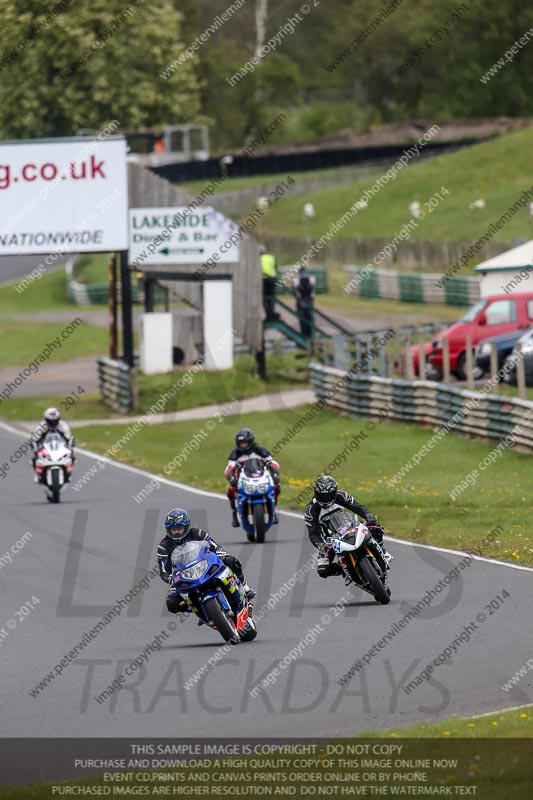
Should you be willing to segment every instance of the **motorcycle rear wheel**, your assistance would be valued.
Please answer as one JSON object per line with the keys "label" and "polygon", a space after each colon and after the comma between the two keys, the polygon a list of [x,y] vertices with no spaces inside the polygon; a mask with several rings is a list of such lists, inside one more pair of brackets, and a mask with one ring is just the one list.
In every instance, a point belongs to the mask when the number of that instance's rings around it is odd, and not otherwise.
{"label": "motorcycle rear wheel", "polygon": [[265,539],[265,515],[264,508],[263,504],[258,503],[253,506],[254,527],[256,542],[259,543],[264,543]]}
{"label": "motorcycle rear wheel", "polygon": [[229,616],[226,610],[222,607],[217,597],[207,599],[204,605],[208,617],[213,621],[222,637],[228,644],[238,644],[241,640],[240,636],[234,623]]}
{"label": "motorcycle rear wheel", "polygon": [[247,642],[252,641],[256,638],[257,634],[257,630],[253,621],[248,620],[244,628],[240,631],[240,635],[241,641]]}
{"label": "motorcycle rear wheel", "polygon": [[367,556],[359,560],[358,565],[360,569],[371,588],[377,602],[385,605],[390,602],[390,596],[386,588],[382,583],[371,561]]}

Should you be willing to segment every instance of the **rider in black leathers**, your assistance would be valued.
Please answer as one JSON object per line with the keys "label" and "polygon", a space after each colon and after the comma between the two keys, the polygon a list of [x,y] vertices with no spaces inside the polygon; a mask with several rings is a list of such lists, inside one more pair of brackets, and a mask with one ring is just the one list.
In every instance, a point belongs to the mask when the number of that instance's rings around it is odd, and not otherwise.
{"label": "rider in black leathers", "polygon": [[317,572],[319,576],[325,578],[329,576],[342,574],[342,568],[334,560],[333,550],[326,545],[325,534],[320,521],[321,516],[326,510],[331,511],[334,504],[353,512],[364,519],[373,537],[382,548],[386,562],[390,561],[392,557],[385,549],[383,542],[383,528],[379,523],[377,517],[366,507],[355,500],[353,496],[343,490],[339,490],[336,482],[330,475],[320,475],[313,485],[314,497],[304,510],[304,519],[310,541],[319,551],[320,555],[317,565]]}
{"label": "rider in black leathers", "polygon": [[[191,518],[187,511],[181,508],[175,508],[168,513],[165,520],[166,536],[159,542],[157,554],[160,576],[165,583],[169,584],[172,576],[171,556],[176,547],[183,544],[187,541],[205,541],[209,543],[209,549],[217,554],[222,562],[231,569],[242,583],[246,594],[247,600],[251,601],[255,595],[255,591],[248,586],[244,575],[242,565],[239,559],[223,550],[211,537],[208,532],[200,528],[190,527]],[[168,611],[175,614],[188,611],[188,604],[181,597],[172,584],[171,584],[166,596],[166,604]]]}

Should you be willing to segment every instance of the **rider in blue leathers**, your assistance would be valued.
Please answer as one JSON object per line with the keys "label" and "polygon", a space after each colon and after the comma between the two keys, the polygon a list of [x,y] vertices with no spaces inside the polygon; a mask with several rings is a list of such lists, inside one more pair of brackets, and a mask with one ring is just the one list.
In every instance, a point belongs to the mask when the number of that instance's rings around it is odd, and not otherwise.
{"label": "rider in blue leathers", "polygon": [[[243,585],[247,600],[251,601],[256,593],[247,583],[243,571],[242,565],[239,559],[223,550],[212,538],[207,531],[200,528],[191,527],[191,519],[189,514],[184,508],[173,508],[167,515],[164,522],[166,533],[165,537],[159,542],[157,554],[160,576],[165,583],[169,584],[172,576],[171,554],[176,547],[183,544],[187,541],[207,541],[210,551],[217,554],[221,561],[234,572]],[[168,611],[175,614],[189,611],[187,602],[181,598],[175,587],[171,583],[167,593],[166,604]]]}

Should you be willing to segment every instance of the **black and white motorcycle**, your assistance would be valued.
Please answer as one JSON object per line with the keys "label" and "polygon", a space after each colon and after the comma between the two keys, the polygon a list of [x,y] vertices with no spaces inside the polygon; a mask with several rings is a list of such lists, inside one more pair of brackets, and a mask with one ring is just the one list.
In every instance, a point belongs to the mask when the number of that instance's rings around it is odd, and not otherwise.
{"label": "black and white motorcycle", "polygon": [[35,470],[39,483],[45,486],[46,495],[48,500],[53,503],[59,503],[61,489],[70,479],[74,461],[72,449],[68,447],[64,439],[58,432],[48,432],[45,437],[36,455]]}

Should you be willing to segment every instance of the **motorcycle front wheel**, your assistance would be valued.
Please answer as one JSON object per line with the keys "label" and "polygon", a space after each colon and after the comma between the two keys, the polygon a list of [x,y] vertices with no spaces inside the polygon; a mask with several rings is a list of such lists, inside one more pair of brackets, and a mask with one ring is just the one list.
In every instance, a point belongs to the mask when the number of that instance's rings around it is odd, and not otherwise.
{"label": "motorcycle front wheel", "polygon": [[257,543],[264,543],[265,539],[265,516],[264,507],[262,503],[258,503],[253,506],[254,527],[255,535]]}
{"label": "motorcycle front wheel", "polygon": [[59,479],[59,474],[57,469],[52,470],[52,482],[48,490],[48,498],[50,502],[55,503],[60,503],[60,491],[61,487]]}
{"label": "motorcycle front wheel", "polygon": [[222,637],[228,644],[238,644],[241,640],[238,632],[236,626],[226,610],[222,607],[217,597],[212,597],[205,601],[204,607],[208,618],[213,621]]}
{"label": "motorcycle front wheel", "polygon": [[390,603],[390,596],[385,587],[382,583],[371,561],[368,557],[360,558],[358,565],[373,592],[376,601],[384,605]]}

